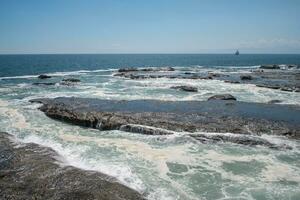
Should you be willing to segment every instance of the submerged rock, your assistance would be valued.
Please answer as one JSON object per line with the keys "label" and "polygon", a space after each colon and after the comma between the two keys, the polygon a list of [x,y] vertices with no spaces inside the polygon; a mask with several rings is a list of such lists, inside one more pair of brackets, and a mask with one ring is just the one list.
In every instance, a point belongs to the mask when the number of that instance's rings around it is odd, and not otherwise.
{"label": "submerged rock", "polygon": [[61,81],[66,82],[70,82],[75,83],[76,82],[80,82],[80,80],[75,78],[66,78]]}
{"label": "submerged rock", "polygon": [[237,84],[241,82],[238,81],[228,80],[223,81],[226,83],[228,83]]}
{"label": "submerged rock", "polygon": [[284,91],[293,92],[295,90],[293,88],[287,87],[281,87],[280,90]]}
{"label": "submerged rock", "polygon": [[240,78],[242,80],[251,80],[254,78],[250,75],[241,75]]}
{"label": "submerged rock", "polygon": [[151,71],[149,72],[154,71],[174,71],[176,70],[172,67],[155,67],[151,68],[142,68],[138,70],[141,71]]}
{"label": "submerged rock", "polygon": [[198,89],[196,87],[190,86],[174,86],[170,88],[173,89],[177,89],[189,92],[198,92]]}
{"label": "submerged rock", "polygon": [[99,172],[83,170],[71,166],[61,165],[61,161],[57,159],[59,156],[55,151],[50,148],[40,146],[36,144],[30,143],[19,145],[12,138],[12,136],[6,133],[0,132],[0,199],[12,199],[16,200],[31,199],[41,200],[48,199],[56,200],[67,199],[71,200],[76,199],[89,200],[93,199],[114,200],[118,199],[123,200],[131,199],[136,200],[144,199],[142,195],[135,191],[121,184],[115,179]]}
{"label": "submerged rock", "polygon": [[134,124],[128,124],[120,126],[119,130],[128,132],[137,133],[148,135],[170,135],[174,133],[174,132],[167,130],[159,128],[157,128],[149,126],[145,126]]}
{"label": "submerged rock", "polygon": [[54,85],[57,83],[49,82],[35,82],[37,83],[32,83],[32,85],[46,85],[47,86]]}
{"label": "submerged rock", "polygon": [[119,71],[117,72],[131,72],[138,71],[138,69],[136,68],[121,68],[117,70]]}
{"label": "submerged rock", "polygon": [[280,66],[278,65],[262,65],[261,64],[260,69],[280,69]]}
{"label": "submerged rock", "polygon": [[37,77],[40,79],[46,79],[51,78],[51,76],[43,74],[42,74]]}
{"label": "submerged rock", "polygon": [[246,135],[240,134],[222,133],[224,134],[214,133],[198,133],[196,134],[190,134],[190,136],[199,141],[203,143],[218,142],[229,142],[239,144],[252,146],[256,146],[258,145],[276,149],[292,149],[292,147],[282,144],[284,145],[279,145],[272,143],[267,140],[257,136]]}
{"label": "submerged rock", "polygon": [[282,103],[282,100],[272,100],[267,102],[269,103],[270,104]]}
{"label": "submerged rock", "polygon": [[261,87],[273,89],[280,89],[280,86],[278,85],[272,85],[260,84],[256,84],[257,87]]}
{"label": "submerged rock", "polygon": [[232,100],[236,101],[236,98],[230,94],[218,94],[220,95],[215,95],[208,98],[208,102],[210,100]]}

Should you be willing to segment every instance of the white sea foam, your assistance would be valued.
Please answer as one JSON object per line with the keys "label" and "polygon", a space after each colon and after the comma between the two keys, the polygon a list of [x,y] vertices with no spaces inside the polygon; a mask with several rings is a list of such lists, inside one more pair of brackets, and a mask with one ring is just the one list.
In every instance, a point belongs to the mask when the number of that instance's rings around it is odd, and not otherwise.
{"label": "white sea foam", "polygon": [[145,188],[142,182],[132,171],[129,166],[121,165],[114,163],[108,163],[104,160],[92,160],[86,159],[81,155],[90,147],[82,145],[63,145],[57,142],[54,142],[50,140],[45,139],[35,135],[31,135],[21,140],[23,142],[27,143],[31,143],[31,142],[45,146],[50,147],[56,151],[61,155],[63,159],[62,159],[65,163],[60,164],[67,165],[71,165],[82,169],[89,170],[93,170],[101,172],[116,178],[126,185],[140,192],[144,192]]}
{"label": "white sea foam", "polygon": [[[230,144],[221,145],[202,144],[188,138],[182,133],[175,132],[168,136],[155,136],[151,137],[137,134],[132,134],[120,131],[114,131],[100,132],[69,125],[51,120],[36,109],[40,105],[27,103],[29,99],[46,97],[51,98],[63,96],[90,97],[105,99],[125,99],[129,100],[138,99],[151,99],[180,101],[185,100],[205,100],[213,94],[230,93],[235,96],[241,101],[264,102],[275,99],[282,100],[286,104],[300,104],[300,93],[287,92],[265,88],[260,88],[250,84],[231,84],[216,80],[205,80],[159,79],[132,80],[113,77],[103,82],[102,76],[92,82],[85,82],[69,87],[58,87],[50,90],[28,90],[29,85],[22,83],[8,88],[1,88],[0,92],[4,94],[17,95],[22,92],[24,99],[0,100],[0,126],[6,131],[22,137],[26,135],[23,141],[32,142],[51,147],[64,157],[64,163],[85,169],[96,170],[118,178],[123,183],[137,190],[150,192],[148,199],[213,199],[205,196],[211,193],[219,193],[222,199],[239,198],[253,199],[251,192],[258,188],[266,188],[267,195],[273,195],[274,191],[285,193],[296,194],[294,187],[286,184],[285,188],[275,188],[276,182],[283,181],[300,182],[300,170],[298,165],[293,164],[279,160],[276,156],[281,155],[295,158],[299,153],[299,142],[282,137],[278,137],[263,135],[262,138],[279,145],[284,144],[291,146],[293,150],[284,151],[258,147],[253,148]],[[250,163],[255,162],[262,164],[262,169],[257,170],[255,175],[239,174],[224,168],[224,162],[238,167],[239,163]],[[173,90],[170,86],[178,86],[187,84],[198,88],[199,93],[191,93]],[[56,72],[57,76],[77,75],[88,76],[98,76],[91,73],[97,71],[80,70],[69,73],[65,72]],[[170,163],[184,166],[185,170],[180,172],[175,172],[169,167]],[[231,195],[229,187],[237,187],[244,188],[237,194]],[[120,159],[114,159],[114,153],[122,155]],[[205,67],[195,67],[199,71],[206,71]],[[103,152],[99,150],[94,152],[94,148],[103,148]],[[230,136],[237,136],[230,133],[224,133]],[[216,72],[223,69],[212,69]],[[204,134],[218,134],[216,133],[200,133]]]}
{"label": "white sea foam", "polygon": [[[95,70],[79,70],[75,71],[57,72],[43,73],[41,74],[46,74],[52,76],[61,76],[78,75],[82,75],[90,73],[103,72],[109,72],[116,71],[116,69],[99,69]],[[0,80],[11,79],[29,79],[36,78],[40,75],[22,75],[18,76],[14,76],[0,77]]]}
{"label": "white sea foam", "polygon": [[35,78],[39,75],[22,75],[20,76],[14,76],[4,77],[0,77],[0,80],[11,79],[26,79]]}
{"label": "white sea foam", "polygon": [[[137,190],[142,192],[146,191],[150,193],[147,199],[197,199],[201,198],[205,199],[208,194],[206,190],[202,192],[200,192],[208,186],[195,184],[200,191],[196,192],[191,189],[190,181],[193,177],[202,176],[206,177],[206,180],[199,179],[199,184],[208,184],[213,190],[209,192],[220,192],[218,187],[222,188],[221,193],[223,197],[233,197],[225,191],[229,180],[234,187],[254,188],[262,185],[272,192],[273,190],[272,182],[283,180],[292,181],[299,181],[300,174],[299,169],[291,165],[278,161],[275,156],[277,151],[265,148],[254,148],[249,154],[250,147],[241,149],[238,145],[213,145],[190,142],[184,138],[184,133],[177,133],[167,136],[157,136],[151,137],[143,135],[126,133],[121,131],[117,131],[99,132],[80,128],[80,127],[55,123],[39,112],[32,107],[32,114],[24,114],[22,109],[17,109],[6,117],[13,119],[18,115],[34,120],[27,121],[27,129],[29,133],[22,141],[27,142],[32,142],[50,147],[57,151],[62,157],[63,164],[72,165],[83,169],[99,171],[118,178],[121,182]],[[257,172],[254,177],[244,174],[236,174],[223,168],[223,163],[230,163],[234,165],[240,162],[250,163],[254,161],[264,164],[263,170]],[[169,163],[185,166],[186,170],[179,172],[175,172],[170,168]],[[280,143],[284,143],[286,138],[262,136],[265,138]],[[234,197],[251,197],[250,191],[244,191],[244,194],[235,195]],[[4,101],[0,103],[4,108],[10,108],[11,103]],[[94,152],[95,145],[104,149],[104,154],[99,152]],[[122,159],[114,157],[111,151],[121,153]],[[236,153],[230,153],[225,150],[229,147],[235,149]],[[21,106],[23,108],[30,109],[30,105],[26,104]],[[23,104],[25,102],[20,101],[13,103],[15,107],[19,103]],[[12,120],[8,127],[15,125],[15,121]],[[171,176],[179,176],[183,178],[175,179]],[[224,133],[230,136],[237,136],[230,133]],[[202,134],[221,134],[219,133],[201,133]],[[24,131],[24,129],[18,129],[18,133]],[[284,173],[278,173],[278,170],[284,170]],[[218,179],[219,174],[222,178]],[[1,120],[0,124],[4,124]],[[288,153],[279,151],[281,153]]]}

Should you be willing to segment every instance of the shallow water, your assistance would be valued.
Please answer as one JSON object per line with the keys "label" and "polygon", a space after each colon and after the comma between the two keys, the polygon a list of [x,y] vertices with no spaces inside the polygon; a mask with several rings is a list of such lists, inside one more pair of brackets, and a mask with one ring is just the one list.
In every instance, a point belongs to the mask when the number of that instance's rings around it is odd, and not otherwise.
{"label": "shallow water", "polygon": [[[282,137],[262,136],[275,143],[283,143],[292,146],[294,150],[276,150],[264,147],[250,147],[228,143],[210,144],[202,144],[182,133],[166,136],[151,136],[135,134],[119,131],[101,131],[74,126],[50,119],[37,109],[39,105],[29,103],[28,100],[40,97],[52,97],[65,96],[88,97],[107,99],[152,99],[180,101],[185,100],[205,100],[214,93],[230,93],[242,101],[253,102],[265,102],[275,99],[283,100],[283,103],[300,105],[300,93],[288,92],[257,87],[250,84],[230,84],[215,80],[146,79],[142,80],[130,80],[112,76],[115,70],[101,70],[92,71],[86,70],[58,73],[50,73],[55,77],[43,82],[58,82],[55,86],[33,86],[32,82],[38,82],[36,75],[8,76],[0,78],[0,123],[1,131],[5,131],[13,134],[23,142],[33,142],[51,147],[61,154],[62,164],[69,164],[85,169],[97,170],[115,177],[123,183],[147,195],[147,199],[291,199],[300,199],[300,142]],[[187,84],[187,80],[189,85],[198,87],[199,93],[190,93],[168,89],[172,86]],[[81,79],[81,83],[70,86],[60,86],[59,81],[66,76],[70,76]],[[244,67],[238,68],[224,68],[220,67],[208,70],[223,71],[234,74],[238,70],[248,70]],[[178,67],[177,70],[189,70],[204,71],[209,69],[201,67]]]}

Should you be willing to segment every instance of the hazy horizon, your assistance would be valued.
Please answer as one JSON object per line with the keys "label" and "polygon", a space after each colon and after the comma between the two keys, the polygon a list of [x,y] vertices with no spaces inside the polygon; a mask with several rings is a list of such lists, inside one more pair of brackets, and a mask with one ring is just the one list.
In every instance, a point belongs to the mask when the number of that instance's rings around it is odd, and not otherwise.
{"label": "hazy horizon", "polygon": [[66,0],[62,1],[56,0],[45,2],[35,0],[21,1],[11,1],[0,2],[0,54],[129,54],[231,54],[238,48],[242,54],[300,54],[300,24],[298,20],[298,13],[300,9],[300,1],[294,0],[281,1],[277,0],[255,0],[250,2],[234,0],[229,2],[224,0],[218,1],[198,1],[192,0],[186,1],[156,0],[149,2],[132,0],[124,1],[91,0],[87,2]]}

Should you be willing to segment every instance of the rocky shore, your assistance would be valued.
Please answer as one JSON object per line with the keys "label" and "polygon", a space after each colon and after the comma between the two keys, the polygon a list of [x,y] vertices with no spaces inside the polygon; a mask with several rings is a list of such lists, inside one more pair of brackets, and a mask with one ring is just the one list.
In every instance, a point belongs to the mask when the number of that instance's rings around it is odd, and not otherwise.
{"label": "rocky shore", "polygon": [[[89,127],[101,130],[121,130],[136,133],[151,135],[162,135],[173,134],[174,131],[179,132],[183,132],[192,136],[199,141],[207,140],[218,141],[225,141],[248,145],[265,145],[271,147],[275,145],[256,137],[265,134],[282,135],[294,138],[299,138],[300,134],[300,108],[296,106],[269,104],[249,103],[234,101],[213,100],[200,102],[201,101],[189,101],[173,102],[150,100],[118,101],[83,98],[72,98],[62,97],[53,99],[35,99],[30,101],[34,103],[42,103],[40,110],[50,117],[55,119],[82,126]],[[196,134],[199,132],[230,133],[238,134],[240,136],[249,136],[244,140],[237,140],[230,137],[222,137],[219,135],[212,135],[209,137],[204,134]]]}
{"label": "rocky shore", "polygon": [[20,200],[29,199],[42,200],[46,199],[59,200],[72,200],[76,199],[85,200],[92,200],[96,199],[107,200],[126,200],[131,199],[135,200],[144,199],[142,195],[135,191],[121,184],[113,178],[98,172],[92,171],[86,171],[70,166],[61,165],[56,152],[49,148],[30,143],[23,144],[15,141],[12,135],[0,131],[0,199],[11,200]]}
{"label": "rocky shore", "polygon": [[122,68],[118,70],[118,73],[115,73],[114,76],[126,78],[139,80],[140,79],[163,78],[178,79],[200,79],[215,80],[219,80],[223,81],[227,83],[240,84],[253,84],[259,87],[263,87],[271,89],[278,89],[283,91],[292,92],[300,92],[300,66],[296,65],[262,65],[257,69],[250,70],[247,73],[243,72],[230,73],[222,72],[217,73],[209,72],[188,71],[176,70],[173,68],[146,68],[142,69],[134,68]]}

